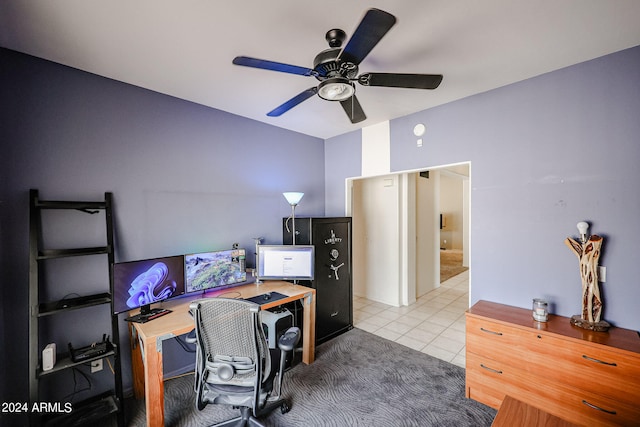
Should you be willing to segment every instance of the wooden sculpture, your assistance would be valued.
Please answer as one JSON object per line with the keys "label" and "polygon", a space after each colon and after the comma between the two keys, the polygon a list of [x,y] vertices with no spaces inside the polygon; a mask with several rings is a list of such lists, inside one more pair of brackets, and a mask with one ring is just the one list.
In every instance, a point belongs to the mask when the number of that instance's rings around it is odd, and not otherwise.
{"label": "wooden sculpture", "polygon": [[565,239],[565,243],[576,255],[579,259],[579,265],[582,284],[582,314],[571,317],[571,323],[581,328],[599,331],[606,331],[611,326],[605,321],[601,320],[603,305],[599,289],[598,262],[600,257],[603,238],[593,234],[589,239],[581,243],[571,238]]}

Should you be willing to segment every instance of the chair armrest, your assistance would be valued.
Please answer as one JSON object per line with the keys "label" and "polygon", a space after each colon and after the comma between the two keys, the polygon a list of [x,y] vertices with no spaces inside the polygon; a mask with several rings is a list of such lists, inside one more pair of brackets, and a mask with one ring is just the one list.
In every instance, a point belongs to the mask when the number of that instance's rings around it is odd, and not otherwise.
{"label": "chair armrest", "polygon": [[285,351],[292,351],[296,346],[299,341],[301,333],[300,329],[297,327],[291,327],[279,338],[278,342],[278,346],[280,350]]}
{"label": "chair armrest", "polygon": [[196,332],[195,334],[195,329],[194,329],[188,333],[185,338],[185,342],[191,344],[195,344],[197,343]]}

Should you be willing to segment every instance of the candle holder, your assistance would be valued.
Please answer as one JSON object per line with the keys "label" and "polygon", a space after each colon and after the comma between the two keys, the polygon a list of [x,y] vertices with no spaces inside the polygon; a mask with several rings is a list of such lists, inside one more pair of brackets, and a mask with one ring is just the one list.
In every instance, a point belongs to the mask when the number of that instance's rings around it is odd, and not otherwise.
{"label": "candle holder", "polygon": [[546,322],[548,319],[548,304],[546,300],[538,298],[534,298],[533,301],[533,312],[532,312],[534,320],[541,322]]}

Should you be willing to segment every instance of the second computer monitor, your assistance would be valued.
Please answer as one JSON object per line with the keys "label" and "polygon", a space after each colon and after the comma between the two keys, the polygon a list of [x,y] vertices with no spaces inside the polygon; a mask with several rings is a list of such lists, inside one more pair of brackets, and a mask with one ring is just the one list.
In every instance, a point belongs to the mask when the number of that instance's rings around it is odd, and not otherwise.
{"label": "second computer monitor", "polygon": [[228,249],[230,250],[213,251],[186,255],[185,258],[186,293],[225,288],[243,283],[247,281],[246,270],[246,254],[244,249]]}

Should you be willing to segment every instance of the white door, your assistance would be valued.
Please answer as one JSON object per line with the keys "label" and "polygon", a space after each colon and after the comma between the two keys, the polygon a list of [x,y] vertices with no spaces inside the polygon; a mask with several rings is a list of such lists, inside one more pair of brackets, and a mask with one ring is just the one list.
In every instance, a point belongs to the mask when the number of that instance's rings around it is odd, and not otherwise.
{"label": "white door", "polygon": [[385,176],[354,180],[352,190],[353,243],[353,283],[354,295],[391,305],[399,306],[401,297],[400,284],[400,207],[399,180],[397,175]]}

